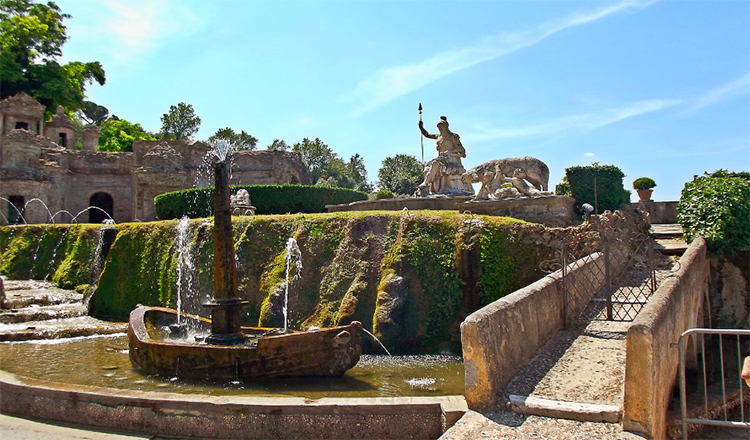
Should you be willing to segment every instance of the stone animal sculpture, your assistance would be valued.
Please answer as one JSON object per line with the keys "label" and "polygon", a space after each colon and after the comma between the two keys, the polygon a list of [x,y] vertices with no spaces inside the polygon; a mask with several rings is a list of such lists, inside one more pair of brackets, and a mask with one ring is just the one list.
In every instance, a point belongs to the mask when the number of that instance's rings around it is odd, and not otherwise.
{"label": "stone animal sculpture", "polygon": [[463,174],[464,180],[469,183],[483,183],[475,199],[478,200],[487,199],[489,194],[494,194],[506,181],[506,176],[514,176],[519,175],[519,168],[523,179],[527,181],[536,189],[540,189],[547,192],[549,176],[549,170],[546,164],[538,159],[527,156],[516,158],[510,158],[491,160],[475,167]]}

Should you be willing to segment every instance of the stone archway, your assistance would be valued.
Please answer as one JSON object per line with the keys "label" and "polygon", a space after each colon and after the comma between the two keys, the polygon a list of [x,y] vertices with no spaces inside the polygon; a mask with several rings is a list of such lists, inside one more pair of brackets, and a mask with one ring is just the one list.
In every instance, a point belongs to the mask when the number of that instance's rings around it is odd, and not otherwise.
{"label": "stone archway", "polygon": [[[105,220],[111,217],[113,218],[113,200],[112,196],[104,192],[97,192],[90,197],[89,206],[99,208],[102,210],[96,209],[89,209],[89,223],[101,223]],[[100,210],[106,211],[106,214]]]}

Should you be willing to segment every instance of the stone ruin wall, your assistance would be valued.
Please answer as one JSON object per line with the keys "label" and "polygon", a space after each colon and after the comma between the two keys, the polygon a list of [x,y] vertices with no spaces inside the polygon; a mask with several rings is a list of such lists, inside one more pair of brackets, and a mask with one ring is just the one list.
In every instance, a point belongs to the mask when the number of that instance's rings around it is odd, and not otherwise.
{"label": "stone ruin wall", "polygon": [[[166,192],[213,184],[212,178],[203,165],[210,146],[194,141],[135,141],[132,152],[115,153],[74,150],[75,140],[71,135],[66,138],[67,148],[57,144],[62,139],[51,139],[37,133],[56,133],[68,126],[69,121],[60,108],[54,117],[45,124],[42,120],[44,108],[25,93],[0,101],[0,198],[22,197],[25,204],[35,198],[42,200],[53,214],[63,210],[69,211],[71,215],[63,213],[54,218],[56,223],[69,222],[74,215],[87,208],[97,194],[111,197],[113,217],[117,223],[138,220],[155,220],[153,197]],[[242,151],[235,154],[231,184],[276,184],[291,183],[310,184],[309,176],[298,152],[265,151]],[[28,223],[47,223],[50,215],[40,202],[27,205],[24,215]],[[11,208],[6,201],[0,199],[0,225],[4,224]],[[88,214],[83,214],[77,221],[89,222]],[[19,122],[26,124],[29,130],[16,127]]]}

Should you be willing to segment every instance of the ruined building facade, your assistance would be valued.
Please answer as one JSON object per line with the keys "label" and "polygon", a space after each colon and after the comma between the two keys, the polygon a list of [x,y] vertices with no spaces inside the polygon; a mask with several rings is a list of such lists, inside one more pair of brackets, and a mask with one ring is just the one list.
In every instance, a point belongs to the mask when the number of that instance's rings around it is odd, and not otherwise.
{"label": "ruined building facade", "polygon": [[[97,207],[81,213],[76,221],[99,223],[111,216],[117,223],[138,220],[155,220],[153,200],[155,196],[165,192],[213,184],[212,177],[203,163],[210,147],[198,141],[134,141],[132,152],[97,152],[98,140],[101,134],[96,126],[85,126],[82,132],[82,150],[76,150],[76,128],[60,107],[49,121],[44,121],[44,107],[24,92],[0,101],[0,225],[22,222],[21,216],[29,223],[68,223],[80,212],[90,206]],[[265,150],[234,153],[230,184],[257,184],[310,183],[309,175],[298,153]],[[18,206],[20,213],[12,207]]]}

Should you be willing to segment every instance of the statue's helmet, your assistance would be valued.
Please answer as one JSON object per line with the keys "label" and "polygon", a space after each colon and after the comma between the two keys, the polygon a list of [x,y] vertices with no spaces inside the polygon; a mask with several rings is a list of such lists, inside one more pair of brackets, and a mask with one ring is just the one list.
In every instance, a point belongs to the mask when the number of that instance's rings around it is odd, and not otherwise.
{"label": "statue's helmet", "polygon": [[447,116],[440,116],[440,120],[437,124],[437,128],[438,127],[444,126],[446,129],[448,126]]}

